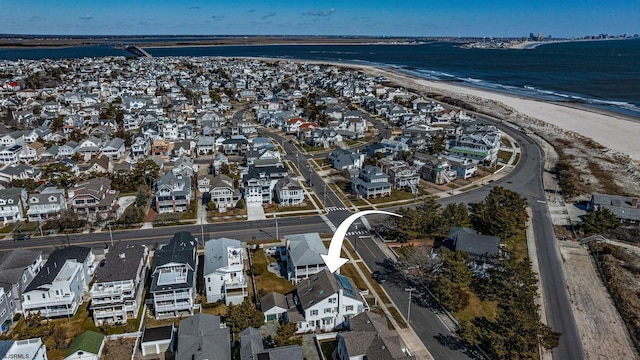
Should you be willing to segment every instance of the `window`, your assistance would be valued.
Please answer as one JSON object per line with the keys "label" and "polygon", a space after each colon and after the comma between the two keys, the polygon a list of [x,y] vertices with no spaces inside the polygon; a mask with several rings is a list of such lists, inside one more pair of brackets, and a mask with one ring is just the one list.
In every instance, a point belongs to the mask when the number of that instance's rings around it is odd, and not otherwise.
{"label": "window", "polygon": [[329,304],[330,303],[334,303],[336,302],[336,298],[332,298],[334,297],[328,299]]}
{"label": "window", "polygon": [[212,291],[210,286],[209,288],[208,286],[208,291]]}
{"label": "window", "polygon": [[4,316],[6,313],[6,309],[3,309],[1,313],[0,312],[0,317]]}
{"label": "window", "polygon": [[347,311],[353,311],[354,307],[353,305],[347,305],[345,309]]}
{"label": "window", "polygon": [[332,312],[332,308],[325,308],[324,311],[325,314],[330,313]]}
{"label": "window", "polygon": [[27,295],[26,297],[29,302],[30,300],[30,295]]}
{"label": "window", "polygon": [[210,277],[207,277],[207,283],[210,283],[210,279],[211,281]]}
{"label": "window", "polygon": [[311,310],[310,313],[311,316],[317,316],[318,314],[318,310]]}
{"label": "window", "polygon": [[46,294],[43,293],[42,296],[43,299],[46,299]]}

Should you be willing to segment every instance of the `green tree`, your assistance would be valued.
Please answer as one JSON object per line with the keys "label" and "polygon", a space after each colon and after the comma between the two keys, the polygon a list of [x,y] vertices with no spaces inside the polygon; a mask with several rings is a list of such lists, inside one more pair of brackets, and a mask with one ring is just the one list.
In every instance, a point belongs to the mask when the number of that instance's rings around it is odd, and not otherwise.
{"label": "green tree", "polygon": [[152,189],[153,184],[159,177],[160,169],[159,165],[150,159],[146,159],[145,161],[137,163],[132,172],[132,180],[137,186],[141,186],[145,185]]}
{"label": "green tree", "polygon": [[240,199],[236,204],[235,208],[236,207],[238,209],[244,209],[246,208],[246,204],[244,199]]}
{"label": "green tree", "polygon": [[444,208],[442,212],[443,230],[448,231],[452,227],[460,226],[465,227],[470,226],[470,221],[469,212],[466,204],[462,203],[451,203]]}
{"label": "green tree", "polygon": [[472,213],[471,222],[474,228],[484,234],[488,235],[499,236],[502,240],[506,240],[512,237],[519,231],[525,229],[528,216],[526,212],[527,204],[526,200],[518,194],[499,186],[492,189],[483,202],[477,203],[472,206]]}
{"label": "green tree", "polygon": [[458,311],[463,309],[468,305],[470,296],[470,288],[472,281],[473,273],[469,266],[471,262],[470,256],[467,252],[459,251],[454,252],[449,250],[444,249],[441,251],[442,265],[434,275],[432,282],[432,289],[438,301],[451,311]]}
{"label": "green tree", "polygon": [[582,228],[586,235],[589,235],[615,229],[620,227],[621,223],[616,217],[609,209],[604,208],[600,208],[594,211],[589,211],[584,217],[581,224]]}
{"label": "green tree", "polygon": [[439,133],[437,133],[429,139],[427,146],[427,150],[429,154],[437,154],[443,152],[446,148],[446,144],[445,139],[443,134]]}
{"label": "green tree", "polygon": [[256,308],[252,301],[248,298],[245,298],[243,302],[239,304],[232,304],[228,306],[225,322],[231,329],[234,336],[249,327],[260,327],[264,322],[264,314]]}
{"label": "green tree", "polygon": [[217,210],[217,206],[215,202],[213,201],[209,201],[207,204],[206,209],[207,207],[207,211],[213,211]]}
{"label": "green tree", "polygon": [[280,347],[294,345],[302,345],[302,339],[300,336],[296,336],[297,326],[295,323],[288,322],[279,326],[275,338],[275,343],[277,347]]}

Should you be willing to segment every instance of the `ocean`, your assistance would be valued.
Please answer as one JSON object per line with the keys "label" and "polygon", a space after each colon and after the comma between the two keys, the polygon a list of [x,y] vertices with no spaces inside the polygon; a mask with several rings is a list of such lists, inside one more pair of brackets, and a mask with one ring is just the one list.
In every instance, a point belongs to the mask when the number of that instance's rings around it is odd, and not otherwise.
{"label": "ocean", "polygon": [[[581,103],[633,116],[640,117],[640,39],[626,40],[586,41],[548,44],[525,50],[505,49],[465,49],[454,43],[437,42],[420,45],[273,45],[145,48],[153,57],[180,56],[270,57],[275,58],[313,60],[387,66],[394,69],[427,79],[456,82],[466,85],[551,101]],[[128,52],[108,46],[87,46],[83,47],[22,49],[18,48],[0,48],[0,59],[15,60],[19,59],[72,58],[114,56],[131,56]]]}

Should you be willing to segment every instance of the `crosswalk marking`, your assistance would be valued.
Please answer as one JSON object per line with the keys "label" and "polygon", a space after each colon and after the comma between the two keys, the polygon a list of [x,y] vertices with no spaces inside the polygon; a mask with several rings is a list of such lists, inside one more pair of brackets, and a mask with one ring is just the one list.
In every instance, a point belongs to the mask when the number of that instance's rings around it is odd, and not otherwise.
{"label": "crosswalk marking", "polygon": [[325,209],[327,210],[326,211],[330,212],[335,211],[343,211],[348,210],[347,208],[343,207],[329,207]]}
{"label": "crosswalk marking", "polygon": [[369,232],[367,231],[362,230],[360,231],[361,230],[357,231],[347,232],[346,236],[363,235],[369,235]]}

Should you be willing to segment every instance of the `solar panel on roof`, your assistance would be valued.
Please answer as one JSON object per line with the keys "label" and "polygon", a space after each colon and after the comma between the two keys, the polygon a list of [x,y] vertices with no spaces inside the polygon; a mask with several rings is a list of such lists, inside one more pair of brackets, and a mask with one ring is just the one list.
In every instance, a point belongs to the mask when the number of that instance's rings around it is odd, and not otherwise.
{"label": "solar panel on roof", "polygon": [[355,292],[348,278],[344,276],[339,274],[335,274],[336,277],[340,286],[343,290],[345,294],[351,296],[355,296]]}

